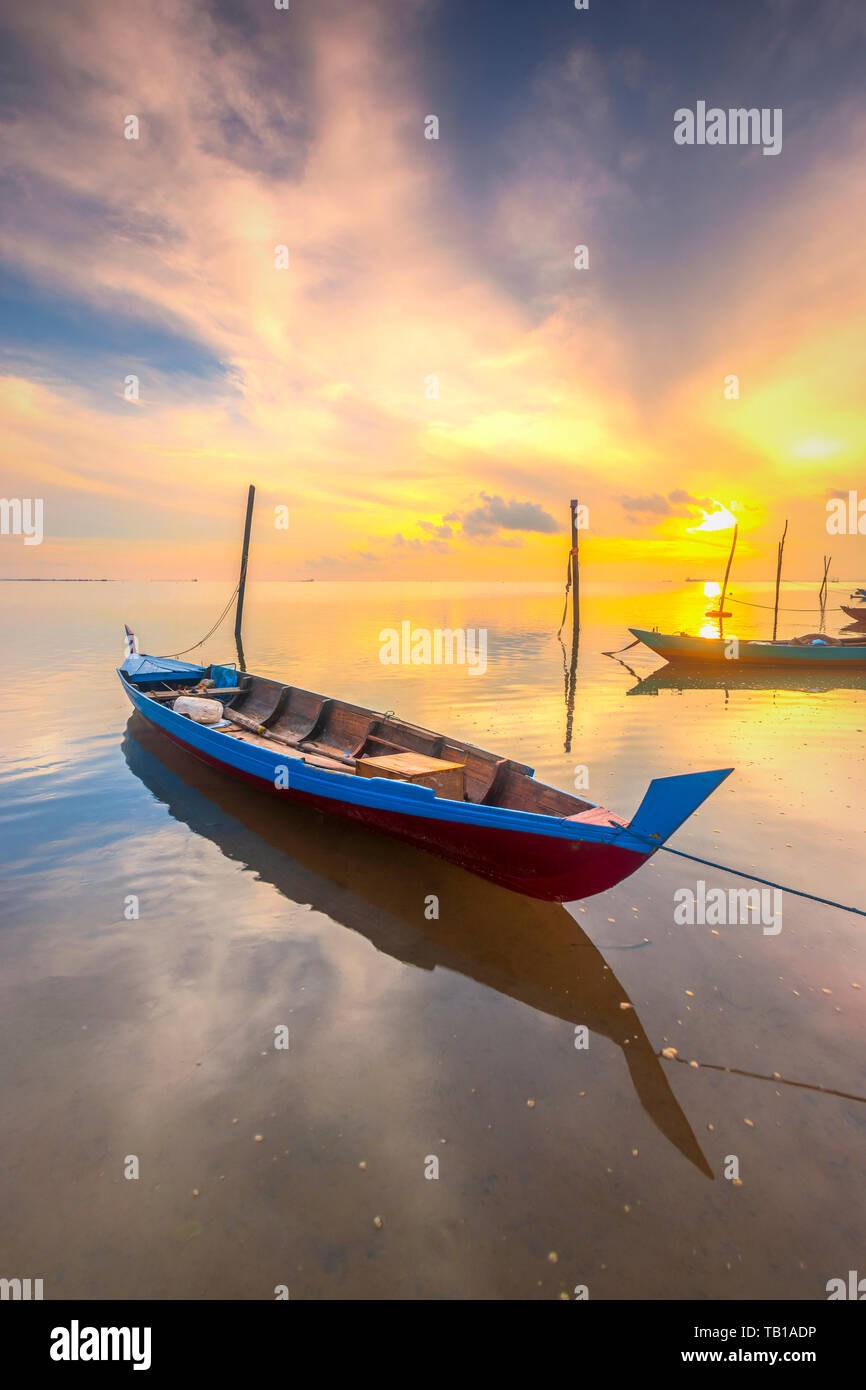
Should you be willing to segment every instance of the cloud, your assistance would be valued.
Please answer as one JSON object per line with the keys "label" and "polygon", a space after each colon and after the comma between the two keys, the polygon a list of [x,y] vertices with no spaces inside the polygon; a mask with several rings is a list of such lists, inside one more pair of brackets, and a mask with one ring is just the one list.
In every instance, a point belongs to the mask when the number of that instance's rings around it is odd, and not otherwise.
{"label": "cloud", "polygon": [[658,494],[654,494],[650,496],[636,497],[622,496],[618,499],[623,508],[630,512],[647,512],[659,515],[672,515],[674,510],[666,499]]}
{"label": "cloud", "polygon": [[305,568],[326,572],[328,576],[344,578],[350,578],[358,571],[359,567],[363,570],[369,566],[381,564],[381,558],[374,553],[367,551],[353,550],[345,555],[335,556],[328,554],[324,554],[308,558],[305,562]]}
{"label": "cloud", "polygon": [[553,534],[562,530],[553,517],[539,504],[532,502],[522,502],[512,499],[506,502],[499,495],[491,496],[482,492],[482,505],[464,514],[462,518],[462,527],[465,534],[473,538],[493,536],[500,530],[531,532]]}
{"label": "cloud", "polygon": [[708,497],[698,498],[694,496],[682,489],[674,489],[667,494],[668,500],[673,503],[685,504],[703,509],[710,509],[713,505],[713,499]]}
{"label": "cloud", "polygon": [[[430,527],[429,524],[421,523],[418,524],[437,533],[429,538],[405,538],[401,533],[397,533],[392,540],[392,546],[402,547],[409,551],[417,552],[426,551],[434,551],[438,553],[447,553],[450,548],[446,540],[441,537],[438,533],[438,528]],[[442,528],[450,537],[451,533],[450,528]]]}
{"label": "cloud", "polygon": [[[629,513],[635,512],[659,516],[682,517],[689,517],[694,509],[711,509],[714,504],[711,498],[697,498],[683,489],[673,489],[668,493],[666,498],[657,493],[643,496],[622,496],[618,499],[622,507]],[[637,524],[637,518],[630,514],[627,519],[631,524]]]}
{"label": "cloud", "polygon": [[[863,296],[856,202],[866,127],[850,92],[860,7],[829,0],[826,40],[846,66],[845,82],[804,87],[798,73],[817,73],[816,27],[776,25],[773,65],[722,18],[690,31],[691,52],[727,32],[726,81],[748,49],[751,76],[785,82],[808,120],[785,108],[785,159],[767,162],[755,151],[679,151],[671,140],[671,82],[687,71],[664,23],[646,36],[647,58],[587,35],[536,45],[512,83],[497,63],[501,124],[465,75],[472,51],[453,43],[439,68],[423,38],[436,19],[425,0],[325,0],[279,13],[260,0],[208,0],[193,15],[157,0],[116,7],[97,0],[6,7],[12,78],[0,115],[8,147],[0,191],[0,257],[24,292],[0,384],[0,446],[21,495],[44,492],[69,537],[105,537],[99,573],[152,573],[156,554],[182,555],[181,523],[192,515],[202,541],[194,572],[219,579],[235,571],[237,518],[250,479],[278,502],[291,484],[294,564],[336,564],[363,577],[381,551],[393,577],[425,572],[429,550],[448,551],[448,577],[481,577],[493,567],[488,547],[520,547],[520,573],[548,577],[570,497],[577,490],[611,545],[624,542],[635,565],[676,539],[703,491],[743,499],[760,520],[782,492],[791,502],[793,547],[831,473],[854,476],[863,454]],[[443,72],[464,92],[464,120],[444,119],[442,141],[423,140],[430,91]],[[281,578],[287,553],[261,530],[256,574]],[[526,6],[506,37],[506,47],[541,29]],[[841,440],[831,465],[803,451],[803,440]],[[730,370],[742,376],[742,400],[723,401],[721,383]],[[121,399],[127,374],[141,375],[140,409]],[[574,243],[590,245],[590,271],[573,268]],[[141,140],[122,138],[128,112],[140,117]],[[424,380],[439,375],[440,399],[426,399]],[[289,269],[275,268],[275,245],[289,247]],[[53,563],[49,539],[28,565]],[[486,175],[468,179],[470,154]],[[688,476],[697,493],[671,485]]]}

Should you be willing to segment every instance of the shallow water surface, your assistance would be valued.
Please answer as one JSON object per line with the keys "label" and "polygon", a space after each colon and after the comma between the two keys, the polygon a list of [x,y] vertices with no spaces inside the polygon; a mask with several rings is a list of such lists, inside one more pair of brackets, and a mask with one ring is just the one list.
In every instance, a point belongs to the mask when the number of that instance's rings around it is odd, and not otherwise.
{"label": "shallow water surface", "polygon": [[[375,834],[281,805],[202,766],[134,716],[115,675],[126,620],[147,652],[177,652],[206,632],[228,596],[219,584],[5,584],[2,593],[2,955],[0,1029],[5,1186],[0,1231],[5,1276],[43,1276],[46,1297],[271,1298],[280,1283],[296,1298],[562,1298],[584,1284],[591,1298],[824,1298],[827,1279],[862,1267],[866,1112],[863,1007],[866,976],[863,918],[784,893],[781,927],[677,925],[673,894],[682,887],[749,887],[748,880],[662,853],[610,893],[568,906],[534,903]],[[652,777],[727,765],[736,771],[672,840],[676,849],[863,908],[866,680],[806,673],[678,677],[642,647],[605,657],[629,642],[628,625],[699,631],[705,604],[699,586],[585,587],[573,705],[566,701],[568,662],[556,637],[563,599],[555,586],[315,584],[250,585],[244,639],[249,668],[398,715],[531,764],[540,778],[569,790],[588,777],[587,797],[629,817]],[[383,666],[379,633],[408,619],[414,627],[486,629],[488,668]],[[766,634],[771,589],[742,590],[731,632]],[[225,626],[193,659],[233,659]],[[783,634],[813,629],[818,618],[786,613]],[[790,609],[813,602],[813,590],[785,586]],[[424,916],[429,894],[439,897],[439,920]],[[289,1028],[288,1050],[273,1047],[279,1026]]]}

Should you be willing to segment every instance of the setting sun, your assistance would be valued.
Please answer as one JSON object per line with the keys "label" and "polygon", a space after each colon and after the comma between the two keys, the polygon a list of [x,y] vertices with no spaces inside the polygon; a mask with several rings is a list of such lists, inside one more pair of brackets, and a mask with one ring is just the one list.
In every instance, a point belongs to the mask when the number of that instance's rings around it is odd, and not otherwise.
{"label": "setting sun", "polygon": [[[714,502],[712,511],[703,511],[703,519],[699,525],[687,528],[691,533],[710,532],[728,529],[737,524],[737,519],[729,509],[719,502]],[[732,507],[738,506],[736,503],[732,503]]]}

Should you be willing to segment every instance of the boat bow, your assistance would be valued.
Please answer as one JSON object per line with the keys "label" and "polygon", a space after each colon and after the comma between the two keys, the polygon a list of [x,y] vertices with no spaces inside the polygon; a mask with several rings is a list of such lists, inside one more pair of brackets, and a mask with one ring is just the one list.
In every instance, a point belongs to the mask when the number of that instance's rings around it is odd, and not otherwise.
{"label": "boat bow", "polygon": [[733,768],[685,774],[653,779],[640,805],[617,843],[622,845],[633,838],[642,849],[652,852],[661,847],[734,770]]}

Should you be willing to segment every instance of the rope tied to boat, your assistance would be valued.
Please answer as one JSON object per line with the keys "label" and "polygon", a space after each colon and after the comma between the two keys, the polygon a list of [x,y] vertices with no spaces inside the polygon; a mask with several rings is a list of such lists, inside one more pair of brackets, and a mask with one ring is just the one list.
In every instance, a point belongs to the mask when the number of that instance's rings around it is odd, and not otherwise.
{"label": "rope tied to boat", "polygon": [[219,617],[215,623],[205,636],[196,643],[189,647],[177,653],[169,654],[172,659],[178,658],[200,647],[213,635],[224,620],[228,613],[239,591],[240,586],[240,582],[236,586],[233,592]]}
{"label": "rope tied to boat", "polygon": [[673,848],[667,845],[659,847],[664,851],[742,878],[746,878],[789,894],[799,896],[817,903],[833,907],[852,914],[866,916],[866,910],[860,909],[797,889],[763,878],[741,869],[720,864]]}
{"label": "rope tied to boat", "polygon": [[640,645],[641,639],[636,639],[622,648],[615,651],[610,651],[602,652],[603,655],[615,656],[622,652],[629,650],[636,645]]}

